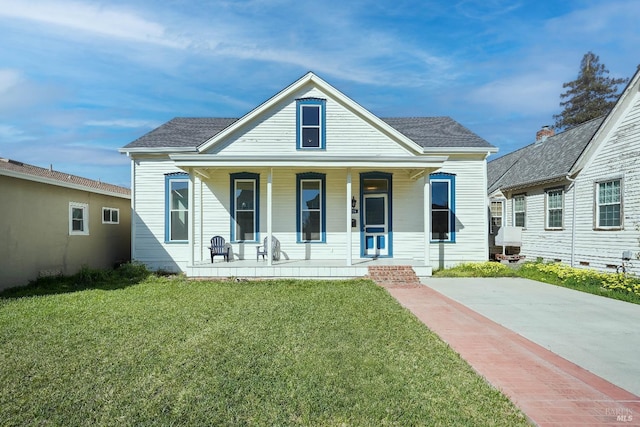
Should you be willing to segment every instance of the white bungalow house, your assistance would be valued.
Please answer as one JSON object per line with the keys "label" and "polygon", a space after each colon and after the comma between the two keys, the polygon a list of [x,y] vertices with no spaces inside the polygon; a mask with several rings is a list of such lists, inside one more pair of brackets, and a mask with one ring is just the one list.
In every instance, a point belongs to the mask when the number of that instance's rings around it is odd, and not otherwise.
{"label": "white bungalow house", "polygon": [[[638,71],[623,92],[612,111],[605,117],[595,119],[556,135],[546,129],[539,131],[537,141],[519,150],[488,162],[488,177],[492,233],[496,234],[499,227],[517,228],[521,235],[521,242],[510,243],[520,248],[510,248],[531,260],[559,261],[575,267],[592,268],[604,271],[615,271],[616,266],[621,265],[623,252],[630,252],[635,259],[640,251],[640,190],[640,75]],[[640,273],[640,261],[631,260],[631,272]],[[492,248],[492,252],[500,252],[502,248]]]}
{"label": "white bungalow house", "polygon": [[[433,269],[468,261],[479,261],[488,259],[486,196],[486,157],[497,149],[448,117],[380,119],[313,73],[308,73],[239,119],[203,118],[175,118],[119,150],[131,157],[132,193],[132,257],[152,268],[183,271],[190,276],[301,276],[352,277],[366,274],[368,264],[412,265],[419,275],[430,275]],[[231,246],[230,262],[218,256],[211,261],[208,246],[212,236],[222,236]],[[256,248],[266,240],[280,242],[279,260],[269,256],[257,262]]]}

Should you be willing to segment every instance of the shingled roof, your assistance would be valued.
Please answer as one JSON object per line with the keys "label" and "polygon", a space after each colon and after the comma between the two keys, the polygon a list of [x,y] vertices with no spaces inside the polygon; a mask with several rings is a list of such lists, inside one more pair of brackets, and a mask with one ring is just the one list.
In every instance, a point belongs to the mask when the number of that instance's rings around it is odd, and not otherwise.
{"label": "shingled roof", "polygon": [[543,183],[557,181],[565,177],[574,165],[604,120],[604,116],[587,122],[550,137],[543,141],[538,141],[520,149],[489,162],[487,166],[488,192],[491,193],[499,189],[503,190],[521,188]]}
{"label": "shingled roof", "polygon": [[89,179],[50,169],[43,168],[13,160],[0,157],[0,175],[17,176],[42,182],[74,188],[83,187],[88,191],[124,196],[125,198],[129,198],[131,193],[128,188]]}
{"label": "shingled roof", "polygon": [[[488,142],[449,117],[410,117],[406,118],[383,118],[382,120],[407,137],[422,147],[451,148],[451,147],[494,148]],[[199,145],[208,140],[238,120],[234,118],[175,118],[125,146],[124,149],[139,148],[191,148],[196,149]]]}
{"label": "shingled roof", "polygon": [[195,148],[221,131],[239,119],[233,118],[175,118],[128,144],[123,148],[191,148]]}

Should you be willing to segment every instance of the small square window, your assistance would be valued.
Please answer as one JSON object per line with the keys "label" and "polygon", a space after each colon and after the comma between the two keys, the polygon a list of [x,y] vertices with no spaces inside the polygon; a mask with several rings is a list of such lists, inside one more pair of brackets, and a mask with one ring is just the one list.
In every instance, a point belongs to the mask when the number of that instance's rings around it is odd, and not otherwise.
{"label": "small square window", "polygon": [[102,220],[103,224],[119,224],[119,209],[115,208],[111,208],[103,207],[102,210]]}

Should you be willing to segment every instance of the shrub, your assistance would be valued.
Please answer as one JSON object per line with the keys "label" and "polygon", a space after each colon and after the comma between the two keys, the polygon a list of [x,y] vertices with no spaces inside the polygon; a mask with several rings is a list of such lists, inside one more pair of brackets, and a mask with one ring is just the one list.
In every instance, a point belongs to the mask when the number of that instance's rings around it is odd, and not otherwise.
{"label": "shrub", "polygon": [[475,262],[473,263],[464,263],[448,269],[434,272],[434,276],[459,277],[513,277],[517,275],[510,266],[504,264],[493,262]]}

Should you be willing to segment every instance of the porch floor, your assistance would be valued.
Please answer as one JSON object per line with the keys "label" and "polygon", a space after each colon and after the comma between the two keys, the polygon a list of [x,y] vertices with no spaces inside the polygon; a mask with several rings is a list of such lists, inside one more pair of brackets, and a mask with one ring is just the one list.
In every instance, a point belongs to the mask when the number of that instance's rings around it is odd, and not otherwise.
{"label": "porch floor", "polygon": [[351,267],[346,265],[346,260],[298,260],[284,259],[272,262],[272,266],[268,266],[267,260],[244,259],[246,260],[234,259],[227,263],[221,258],[216,257],[213,264],[208,260],[195,262],[193,266],[188,266],[186,272],[189,277],[233,277],[240,278],[244,277],[257,278],[299,278],[336,279],[362,277],[368,274],[368,266],[390,265],[395,266],[404,265],[411,266],[418,277],[429,277],[432,273],[432,267],[424,265],[424,261],[419,259],[371,258],[363,258],[353,259]]}

